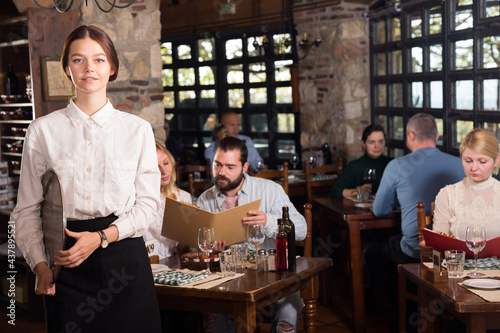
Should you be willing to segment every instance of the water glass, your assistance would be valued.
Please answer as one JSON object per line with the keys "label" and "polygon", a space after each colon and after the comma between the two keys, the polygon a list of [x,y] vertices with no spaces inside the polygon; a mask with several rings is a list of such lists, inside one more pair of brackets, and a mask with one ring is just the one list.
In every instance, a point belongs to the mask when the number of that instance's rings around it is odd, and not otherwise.
{"label": "water glass", "polygon": [[448,274],[448,277],[455,278],[461,277],[463,275],[465,259],[465,251],[455,250],[446,250],[445,253],[445,257]]}
{"label": "water glass", "polygon": [[234,276],[235,274],[236,263],[235,256],[233,256],[232,252],[226,251],[220,253],[219,252],[220,266],[222,277]]}
{"label": "water glass", "polygon": [[361,201],[362,202],[367,202],[370,196],[370,194],[369,190],[367,186],[361,185],[362,186],[357,186],[356,191],[357,189],[357,199]]}
{"label": "water glass", "polygon": [[230,246],[231,252],[235,257],[236,261],[236,267],[239,268],[246,268],[247,257],[248,253],[248,245],[244,244],[235,244]]}

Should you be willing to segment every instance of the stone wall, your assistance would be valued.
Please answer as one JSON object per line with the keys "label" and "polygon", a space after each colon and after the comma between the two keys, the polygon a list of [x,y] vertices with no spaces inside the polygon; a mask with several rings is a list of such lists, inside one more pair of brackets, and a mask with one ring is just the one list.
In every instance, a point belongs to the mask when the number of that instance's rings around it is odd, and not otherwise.
{"label": "stone wall", "polygon": [[[299,62],[299,80],[301,127],[301,144],[304,150],[303,157],[307,157],[310,153],[308,148],[320,147],[325,142],[329,143],[334,155],[340,154],[349,161],[362,155],[361,132],[370,122],[370,83],[369,60],[369,25],[363,16],[369,7],[339,1],[338,5],[321,6],[321,1],[294,0],[294,20],[298,34],[297,41],[307,32],[310,41],[318,34],[323,41],[319,47],[313,46],[308,56]],[[303,56],[304,52],[298,49],[299,57]],[[317,6],[310,4],[316,2]]]}
{"label": "stone wall", "polygon": [[[80,24],[90,24],[98,26],[108,33],[113,41],[118,52],[120,66],[117,80],[108,84],[108,98],[117,109],[135,114],[150,122],[158,139],[164,142],[165,134],[163,128],[164,119],[163,96],[163,89],[161,75],[162,65],[159,41],[161,39],[160,6],[160,0],[136,0],[132,6],[123,9],[115,8],[110,13],[105,13],[99,10],[93,1],[89,1],[86,7],[84,1],[73,3],[80,6]],[[106,3],[101,0],[103,8],[106,8]],[[126,2],[119,2],[120,6]]]}

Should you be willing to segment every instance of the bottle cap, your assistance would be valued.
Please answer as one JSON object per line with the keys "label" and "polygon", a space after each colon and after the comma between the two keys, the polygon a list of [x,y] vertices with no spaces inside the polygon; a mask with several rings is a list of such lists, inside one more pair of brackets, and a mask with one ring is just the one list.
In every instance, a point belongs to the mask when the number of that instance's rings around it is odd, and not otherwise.
{"label": "bottle cap", "polygon": [[276,249],[269,249],[268,252],[269,255],[276,255]]}
{"label": "bottle cap", "polygon": [[266,255],[266,250],[264,249],[259,249],[258,251],[258,255]]}

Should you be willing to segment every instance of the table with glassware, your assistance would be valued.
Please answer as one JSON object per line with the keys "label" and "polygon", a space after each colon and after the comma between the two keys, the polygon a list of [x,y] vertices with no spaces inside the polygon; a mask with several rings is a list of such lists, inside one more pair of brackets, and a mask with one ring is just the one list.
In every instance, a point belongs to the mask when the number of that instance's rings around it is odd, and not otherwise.
{"label": "table with glassware", "polygon": [[[375,217],[367,205],[362,207],[357,207],[355,202],[351,200],[343,198],[335,198],[327,197],[313,199],[313,208],[317,213],[317,217],[313,220],[318,223],[319,237],[320,241],[316,245],[322,250],[320,255],[327,256],[330,254],[329,241],[331,244],[329,226],[332,222],[348,230],[348,239],[341,239],[341,242],[347,242],[341,245],[348,250],[344,259],[348,261],[347,269],[350,276],[352,289],[353,312],[354,332],[366,332],[366,322],[362,258],[361,230],[400,227],[401,221],[401,212],[393,212],[386,216],[382,217]],[[332,298],[331,274],[331,270],[327,270],[323,273],[322,284],[322,300],[328,305]]]}
{"label": "table with glassware", "polygon": [[[318,274],[332,265],[332,260],[328,258],[315,258],[299,257],[297,261],[297,272],[278,273],[273,271],[261,272],[249,269],[241,269],[237,271],[243,275],[207,289],[202,289],[179,286],[173,286],[156,284],[156,290],[159,304],[161,309],[170,309],[203,312],[210,312],[232,314],[234,318],[233,323],[236,332],[254,332],[260,317],[260,310],[286,296],[298,291],[304,301],[304,316],[303,320],[305,332],[311,333],[316,331],[316,302],[319,292]],[[180,257],[171,257],[159,261],[171,268],[180,267]]]}
{"label": "table with glassware", "polygon": [[[400,279],[404,278],[416,284],[418,291],[418,326],[419,332],[438,332],[441,324],[441,315],[446,311],[465,323],[466,332],[477,333],[484,333],[488,329],[500,329],[500,273],[497,269],[495,274],[492,270],[482,271],[494,285],[479,285],[480,279],[462,278],[449,278],[442,282],[433,282],[425,278],[428,268],[421,264],[403,264],[398,267]],[[476,288],[474,282],[479,282]]]}

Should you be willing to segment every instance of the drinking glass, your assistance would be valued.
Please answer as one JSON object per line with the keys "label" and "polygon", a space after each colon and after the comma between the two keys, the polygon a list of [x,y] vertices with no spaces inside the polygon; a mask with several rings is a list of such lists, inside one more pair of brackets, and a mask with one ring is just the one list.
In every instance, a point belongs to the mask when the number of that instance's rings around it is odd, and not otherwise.
{"label": "drinking glass", "polygon": [[254,248],[256,252],[260,246],[264,241],[265,237],[264,231],[262,225],[250,225],[248,229],[248,236],[247,240]]}
{"label": "drinking glass", "polygon": [[262,158],[258,158],[257,163],[257,168],[260,172],[261,171],[265,169],[265,163],[263,159]]}
{"label": "drinking glass", "polygon": [[312,156],[310,156],[308,160],[309,166],[311,168],[315,167],[316,162],[316,158],[313,154]]}
{"label": "drinking glass", "polygon": [[373,183],[376,179],[376,169],[372,168],[366,168],[364,172],[364,184],[373,184]]}
{"label": "drinking glass", "polygon": [[207,270],[208,274],[211,274],[210,267],[210,254],[213,250],[214,249],[216,244],[216,240],[214,228],[210,228],[204,227],[199,229],[198,234],[198,244],[201,251],[205,252],[206,255],[208,259],[207,264]]}
{"label": "drinking glass", "polygon": [[472,226],[468,226],[466,232],[466,242],[467,246],[474,254],[474,261],[475,267],[474,272],[468,273],[470,274],[466,274],[471,277],[475,277],[484,276],[484,274],[478,272],[477,261],[478,253],[483,250],[486,244],[486,240],[484,227]]}
{"label": "drinking glass", "polygon": [[296,169],[297,164],[300,162],[299,158],[297,154],[296,154],[292,156],[290,160],[291,164],[293,165],[293,169]]}

